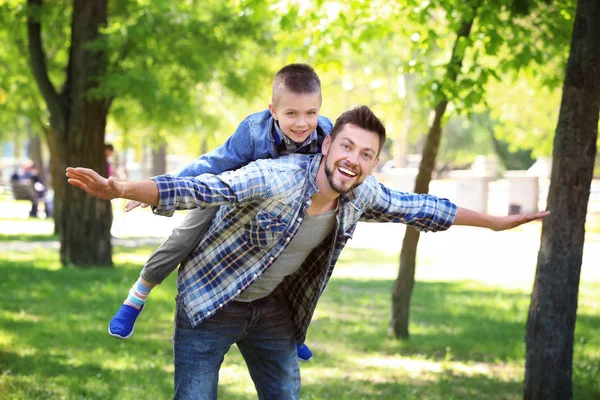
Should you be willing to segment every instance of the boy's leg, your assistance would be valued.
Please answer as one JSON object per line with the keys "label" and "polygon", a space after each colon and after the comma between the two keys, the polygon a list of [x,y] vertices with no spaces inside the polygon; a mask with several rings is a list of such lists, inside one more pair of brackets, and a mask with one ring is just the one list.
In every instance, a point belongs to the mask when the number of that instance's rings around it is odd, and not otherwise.
{"label": "boy's leg", "polygon": [[238,347],[243,355],[258,393],[258,399],[300,399],[300,373],[296,351],[294,330],[289,305],[283,296],[271,295],[263,299],[248,303],[247,307],[251,308],[255,317],[251,320],[246,337],[237,343]]}
{"label": "boy's leg", "polygon": [[192,209],[185,217],[180,226],[175,228],[170,236],[160,247],[155,250],[146,263],[140,275],[142,279],[156,284],[160,284],[196,247],[208,229],[219,208],[217,207],[211,207],[206,209]]}
{"label": "boy's leg", "polygon": [[146,263],[138,279],[131,289],[127,298],[109,323],[109,335],[121,339],[127,339],[133,334],[135,321],[143,309],[147,297],[152,289],[166,278],[196,247],[204,235],[218,209],[216,206],[208,209],[193,209],[188,213],[179,227],[175,228],[170,236],[150,257]]}
{"label": "boy's leg", "polygon": [[233,302],[217,313],[211,318],[194,327],[190,324],[189,319],[182,306],[178,305],[175,320],[174,349],[174,374],[175,394],[174,398],[178,400],[190,399],[217,400],[218,377],[219,371],[225,355],[232,345],[243,337],[248,326],[249,312],[243,303]]}

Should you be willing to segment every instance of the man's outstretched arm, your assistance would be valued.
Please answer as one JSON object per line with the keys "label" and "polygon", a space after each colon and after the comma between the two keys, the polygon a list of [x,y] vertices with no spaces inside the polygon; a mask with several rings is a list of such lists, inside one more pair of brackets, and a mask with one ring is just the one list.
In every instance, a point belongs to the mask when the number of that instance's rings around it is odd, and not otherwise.
{"label": "man's outstretched arm", "polygon": [[79,167],[75,168],[67,167],[66,174],[69,183],[80,188],[89,194],[100,199],[109,200],[116,198],[123,198],[142,202],[150,205],[157,206],[159,202],[159,191],[156,183],[151,180],[147,180],[135,182],[116,182],[113,177],[107,179],[101,176],[93,170]]}
{"label": "man's outstretched arm", "polygon": [[521,214],[505,216],[495,216],[481,213],[459,207],[454,221],[452,225],[462,225],[489,228],[495,231],[500,231],[514,228],[523,224],[537,220],[541,220],[550,214],[550,211],[542,211],[537,213]]}

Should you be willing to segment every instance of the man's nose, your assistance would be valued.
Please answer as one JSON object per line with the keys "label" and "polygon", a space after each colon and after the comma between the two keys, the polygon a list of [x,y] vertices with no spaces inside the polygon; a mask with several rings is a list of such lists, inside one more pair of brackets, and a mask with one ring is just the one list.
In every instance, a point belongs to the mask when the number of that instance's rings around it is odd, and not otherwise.
{"label": "man's nose", "polygon": [[359,152],[357,151],[352,151],[348,153],[346,159],[354,166],[358,164],[359,154]]}

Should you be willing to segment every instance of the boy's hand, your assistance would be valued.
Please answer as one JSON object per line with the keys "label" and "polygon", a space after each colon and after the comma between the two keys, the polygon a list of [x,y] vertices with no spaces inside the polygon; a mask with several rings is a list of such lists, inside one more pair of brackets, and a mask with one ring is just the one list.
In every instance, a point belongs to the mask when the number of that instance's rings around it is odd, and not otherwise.
{"label": "boy's hand", "polygon": [[132,200],[127,203],[125,207],[125,211],[128,212],[140,206],[143,208],[145,208],[149,207],[149,205],[145,203],[137,202],[139,201],[134,201]]}
{"label": "boy's hand", "polygon": [[125,194],[125,190],[122,184],[116,181],[111,177],[107,179],[101,176],[93,170],[79,167],[77,168],[68,167],[66,171],[66,176],[69,178],[68,183],[80,188],[92,196],[105,200],[109,200],[121,197]]}
{"label": "boy's hand", "polygon": [[499,217],[497,221],[491,228],[495,231],[500,231],[514,228],[519,226],[523,224],[531,222],[535,220],[540,220],[544,218],[550,214],[550,211],[540,211],[542,212],[523,214],[519,214],[511,215],[503,217]]}

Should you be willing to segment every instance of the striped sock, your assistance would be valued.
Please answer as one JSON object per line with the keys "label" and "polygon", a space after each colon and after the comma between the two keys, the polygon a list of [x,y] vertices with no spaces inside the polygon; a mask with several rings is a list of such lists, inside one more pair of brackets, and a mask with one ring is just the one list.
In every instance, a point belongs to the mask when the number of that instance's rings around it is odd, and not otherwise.
{"label": "striped sock", "polygon": [[129,292],[128,296],[124,302],[124,304],[129,305],[139,310],[145,303],[147,297],[152,289],[152,288],[146,286],[142,283],[140,278],[139,278],[132,287]]}

